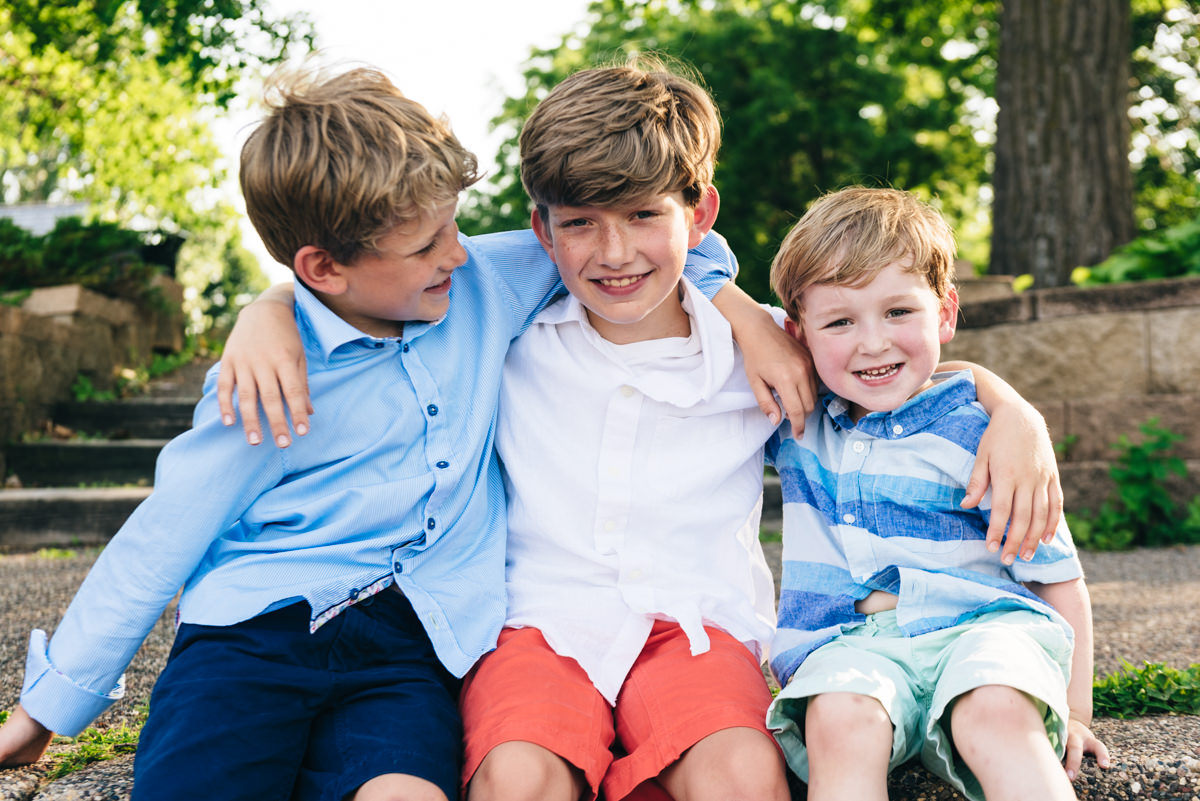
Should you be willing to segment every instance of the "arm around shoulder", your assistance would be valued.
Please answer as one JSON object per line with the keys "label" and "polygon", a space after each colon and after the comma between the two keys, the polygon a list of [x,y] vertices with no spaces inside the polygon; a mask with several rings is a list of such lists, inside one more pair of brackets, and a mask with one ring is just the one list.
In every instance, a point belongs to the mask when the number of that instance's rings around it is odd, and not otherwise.
{"label": "arm around shoulder", "polygon": [[257,407],[261,401],[274,442],[282,448],[290,444],[287,412],[298,435],[306,434],[309,426],[308,415],[313,412],[308,392],[306,362],[303,347],[295,321],[293,288],[291,284],[279,284],[271,287],[240,312],[223,350],[218,381],[218,397],[222,419],[225,425],[232,425],[235,419],[233,398],[236,387],[238,409],[248,443],[255,446],[263,440]]}
{"label": "arm around shoulder", "polygon": [[1018,556],[1027,560],[1033,557],[1039,542],[1050,542],[1062,516],[1063,500],[1056,457],[1045,421],[1037,409],[994,373],[972,363],[950,361],[938,369],[970,369],[975,380],[977,397],[992,418],[979,444],[976,461],[962,505],[966,508],[977,506],[990,486],[992,493],[991,517],[986,538],[991,550],[1000,552],[1002,537],[1004,542],[1001,558],[1008,565]]}

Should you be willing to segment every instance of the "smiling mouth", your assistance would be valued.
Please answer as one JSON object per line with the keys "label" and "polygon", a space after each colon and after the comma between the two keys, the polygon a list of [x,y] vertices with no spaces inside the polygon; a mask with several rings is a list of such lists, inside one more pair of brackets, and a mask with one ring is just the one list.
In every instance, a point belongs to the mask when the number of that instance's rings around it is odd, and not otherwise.
{"label": "smiling mouth", "polygon": [[901,367],[899,363],[889,365],[865,370],[855,371],[855,375],[867,381],[876,381],[889,378],[898,373]]}
{"label": "smiling mouth", "polygon": [[444,281],[436,285],[428,287],[426,291],[437,293],[441,293],[449,290],[451,284],[452,276],[448,276]]}
{"label": "smiling mouth", "polygon": [[645,278],[647,274],[642,275],[592,279],[597,283],[604,287],[617,288],[625,288],[637,284]]}

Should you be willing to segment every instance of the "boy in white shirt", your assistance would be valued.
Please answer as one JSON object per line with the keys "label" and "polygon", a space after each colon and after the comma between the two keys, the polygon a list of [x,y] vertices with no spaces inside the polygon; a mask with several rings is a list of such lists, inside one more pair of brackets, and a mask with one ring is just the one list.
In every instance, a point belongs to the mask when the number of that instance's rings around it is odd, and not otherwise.
{"label": "boy in white shirt", "polygon": [[572,295],[548,307],[510,349],[504,371],[496,445],[505,469],[509,532],[507,565],[508,619],[496,650],[482,658],[463,685],[465,787],[471,801],[496,798],[562,799],[639,797],[788,799],[783,761],[763,722],[771,697],[760,666],[774,627],[774,586],[758,541],[764,444],[776,426],[760,412],[724,317],[682,277],[684,255],[712,228],[720,202],[711,177],[721,134],[717,111],[703,88],[652,63],[578,72],[558,86],[536,109],[521,132],[521,177],[536,206],[531,225]]}

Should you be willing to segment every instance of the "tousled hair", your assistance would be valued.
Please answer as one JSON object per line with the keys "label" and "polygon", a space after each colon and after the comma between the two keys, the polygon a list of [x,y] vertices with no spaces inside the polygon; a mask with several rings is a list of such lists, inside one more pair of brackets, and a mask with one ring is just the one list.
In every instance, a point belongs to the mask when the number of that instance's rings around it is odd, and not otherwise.
{"label": "tousled hair", "polygon": [[803,314],[803,291],[815,284],[860,286],[870,281],[886,266],[909,259],[908,270],[925,276],[938,299],[945,302],[954,281],[955,239],[951,228],[938,211],[911,193],[888,188],[849,187],[823,196],[813,203],[784,239],[773,261],[770,274],[772,287],[790,318],[799,323]]}
{"label": "tousled hair", "polygon": [[680,191],[686,204],[693,207],[712,180],[721,134],[721,117],[709,94],[681,63],[668,65],[662,58],[634,55],[625,64],[598,67],[577,72],[561,82],[537,106],[524,125],[519,138],[521,176],[524,187],[544,218],[550,205],[584,205],[611,206],[636,200],[648,195]]}
{"label": "tousled hair", "polygon": [[284,69],[272,76],[263,95],[269,111],[242,148],[239,176],[248,214],[271,256],[291,269],[296,251],[309,244],[326,250],[338,263],[351,264],[364,254],[377,252],[378,241],[395,227],[457,199],[457,194],[478,179],[476,158],[458,142],[444,119],[435,118],[421,105],[405,97],[382,72],[364,66],[330,76],[314,70]]}

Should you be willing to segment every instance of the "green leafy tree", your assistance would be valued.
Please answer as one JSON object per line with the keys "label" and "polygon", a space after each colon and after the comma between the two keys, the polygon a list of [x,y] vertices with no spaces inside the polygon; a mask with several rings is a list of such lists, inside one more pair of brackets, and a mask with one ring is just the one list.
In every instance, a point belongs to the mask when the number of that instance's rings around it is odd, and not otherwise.
{"label": "green leafy tree", "polygon": [[738,283],[759,299],[769,299],[769,262],[787,229],[817,195],[853,183],[889,184],[939,198],[952,218],[966,215],[984,178],[984,153],[969,125],[961,123],[970,85],[942,67],[947,58],[923,48],[881,43],[878,29],[851,27],[847,19],[816,6],[780,0],[746,0],[738,2],[598,0],[590,6],[587,35],[568,35],[558,48],[535,52],[526,73],[527,94],[507,101],[496,123],[511,132],[502,149],[493,193],[475,197],[463,208],[462,225],[470,232],[527,225],[529,210],[518,177],[516,131],[533,104],[567,74],[583,67],[620,60],[631,51],[654,52],[683,60],[700,70],[723,115],[725,136],[715,179],[723,201],[717,228],[728,238],[743,267]]}
{"label": "green leafy tree", "polygon": [[[739,282],[760,299],[768,299],[766,267],[784,231],[816,195],[849,183],[886,183],[936,198],[958,232],[961,256],[980,265],[989,261],[991,150],[995,135],[994,103],[1000,34],[999,5],[995,0],[949,0],[939,3],[898,0],[598,0],[590,5],[583,32],[566,35],[557,47],[532,52],[526,73],[527,93],[507,100],[493,124],[507,133],[491,185],[469,196],[460,219],[468,233],[526,226],[529,210],[518,176],[516,135],[521,122],[539,98],[570,72],[636,51],[652,50],[680,58],[701,70],[725,118],[725,136],[716,178],[723,200],[718,227],[730,240],[743,265]],[[1134,208],[1143,228],[1173,224],[1191,216],[1200,196],[1196,63],[1200,63],[1197,4],[1180,0],[1133,0],[1130,42],[1133,114]]]}
{"label": "green leafy tree", "polygon": [[235,88],[246,72],[282,60],[291,42],[311,42],[312,32],[304,19],[269,20],[261,0],[84,0],[73,3],[15,0],[0,6],[0,189],[6,202],[86,201],[95,219],[185,237],[186,243],[180,255],[180,277],[198,291],[212,276],[195,276],[194,264],[232,235],[237,214],[225,196],[226,163],[211,126],[235,97]]}

